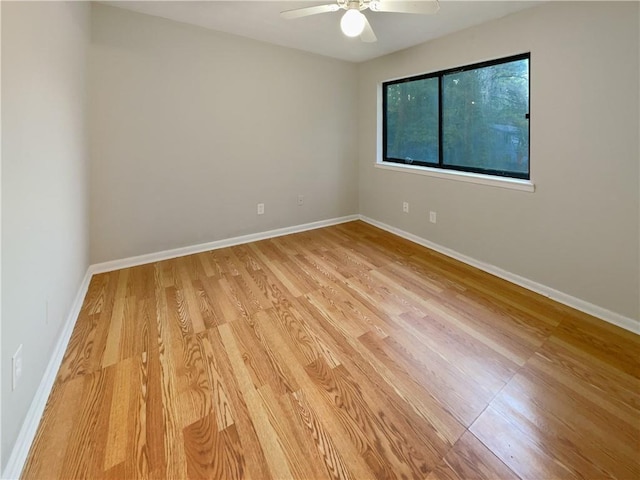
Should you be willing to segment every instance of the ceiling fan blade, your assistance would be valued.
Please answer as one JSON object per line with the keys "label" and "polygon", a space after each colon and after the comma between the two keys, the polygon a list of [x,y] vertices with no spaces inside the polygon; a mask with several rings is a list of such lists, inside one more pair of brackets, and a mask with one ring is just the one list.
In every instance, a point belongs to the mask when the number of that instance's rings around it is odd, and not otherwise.
{"label": "ceiling fan blade", "polygon": [[339,4],[335,3],[334,4],[330,4],[315,6],[300,8],[281,12],[281,17],[287,19],[291,19],[303,17],[322,13],[333,12],[340,10]]}
{"label": "ceiling fan blade", "polygon": [[364,16],[365,20],[364,27],[363,31],[360,36],[361,41],[368,43],[372,43],[377,41],[377,38],[366,16]]}
{"label": "ceiling fan blade", "polygon": [[414,14],[435,14],[439,9],[439,4],[438,0],[407,1],[405,0],[372,0],[368,7],[373,11],[380,12],[409,13]]}

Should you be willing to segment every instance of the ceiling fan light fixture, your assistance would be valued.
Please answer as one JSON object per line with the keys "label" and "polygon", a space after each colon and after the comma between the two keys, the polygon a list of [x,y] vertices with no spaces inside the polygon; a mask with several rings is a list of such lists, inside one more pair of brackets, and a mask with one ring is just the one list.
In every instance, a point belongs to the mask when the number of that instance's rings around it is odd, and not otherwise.
{"label": "ceiling fan light fixture", "polygon": [[360,35],[363,31],[365,27],[365,17],[359,10],[355,9],[350,9],[345,12],[340,22],[341,29],[344,34],[349,37],[356,37]]}

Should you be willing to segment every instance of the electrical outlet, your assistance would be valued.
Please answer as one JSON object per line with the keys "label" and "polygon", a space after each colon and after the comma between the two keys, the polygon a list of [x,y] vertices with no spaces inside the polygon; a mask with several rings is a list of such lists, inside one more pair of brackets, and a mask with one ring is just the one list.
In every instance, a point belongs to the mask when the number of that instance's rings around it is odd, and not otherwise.
{"label": "electrical outlet", "polygon": [[299,194],[297,200],[297,205],[299,206],[303,206],[304,202],[304,195]]}
{"label": "electrical outlet", "polygon": [[407,202],[403,202],[403,212],[405,213],[409,213],[409,203]]}
{"label": "electrical outlet", "polygon": [[12,390],[15,390],[18,384],[19,380],[22,375],[23,360],[22,355],[22,343],[18,348],[12,358]]}
{"label": "electrical outlet", "polygon": [[437,219],[437,215],[436,212],[432,211],[430,211],[429,214],[429,220],[430,222],[435,224]]}
{"label": "electrical outlet", "polygon": [[258,203],[257,206],[257,214],[259,215],[263,215],[265,212],[265,207],[264,203]]}

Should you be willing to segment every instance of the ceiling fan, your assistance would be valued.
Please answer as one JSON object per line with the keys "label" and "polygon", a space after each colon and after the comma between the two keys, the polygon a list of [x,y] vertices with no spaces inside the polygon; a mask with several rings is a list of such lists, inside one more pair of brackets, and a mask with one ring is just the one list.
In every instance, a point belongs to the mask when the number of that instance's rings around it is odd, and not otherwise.
{"label": "ceiling fan", "polygon": [[440,9],[438,0],[417,0],[412,1],[398,0],[336,0],[335,3],[294,9],[281,12],[281,16],[286,19],[293,19],[322,13],[335,12],[341,9],[346,10],[340,22],[342,32],[348,37],[359,37],[364,42],[375,42],[377,39],[366,17],[362,12],[367,9],[376,12],[387,12],[421,14],[434,14]]}

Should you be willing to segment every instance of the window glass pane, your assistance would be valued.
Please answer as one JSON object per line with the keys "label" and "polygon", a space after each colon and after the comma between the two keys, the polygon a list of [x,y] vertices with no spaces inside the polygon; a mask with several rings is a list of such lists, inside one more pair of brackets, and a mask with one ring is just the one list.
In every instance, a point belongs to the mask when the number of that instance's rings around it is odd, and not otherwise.
{"label": "window glass pane", "polygon": [[439,163],[438,100],[438,78],[428,78],[413,81],[387,85],[386,92],[386,158],[403,160],[409,164],[414,162]]}
{"label": "window glass pane", "polygon": [[443,75],[442,107],[443,111],[443,166],[455,166],[478,171],[489,171],[507,173],[528,178],[529,170],[529,122],[526,116],[529,111],[529,59],[524,59],[477,69]]}

